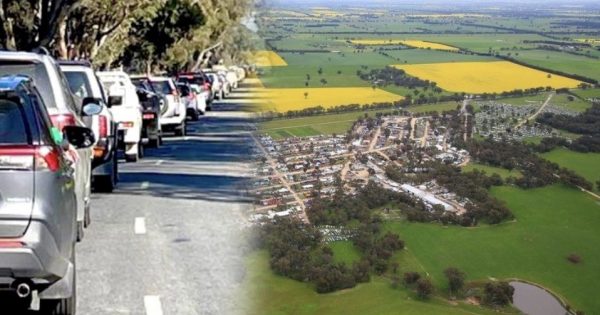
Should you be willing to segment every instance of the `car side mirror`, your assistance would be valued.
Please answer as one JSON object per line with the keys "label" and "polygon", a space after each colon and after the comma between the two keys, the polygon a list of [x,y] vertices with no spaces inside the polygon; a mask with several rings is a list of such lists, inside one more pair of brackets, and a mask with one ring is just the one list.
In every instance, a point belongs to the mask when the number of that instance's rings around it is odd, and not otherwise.
{"label": "car side mirror", "polygon": [[82,110],[84,116],[92,116],[97,115],[101,113],[103,109],[103,106],[95,102],[89,102],[86,104],[84,99]]}
{"label": "car side mirror", "polygon": [[109,107],[122,105],[123,103],[123,97],[121,96],[109,96],[108,102],[109,106]]}
{"label": "car side mirror", "polygon": [[95,137],[93,131],[89,128],[77,126],[65,126],[63,130],[65,137],[69,143],[78,149],[91,147],[95,142]]}

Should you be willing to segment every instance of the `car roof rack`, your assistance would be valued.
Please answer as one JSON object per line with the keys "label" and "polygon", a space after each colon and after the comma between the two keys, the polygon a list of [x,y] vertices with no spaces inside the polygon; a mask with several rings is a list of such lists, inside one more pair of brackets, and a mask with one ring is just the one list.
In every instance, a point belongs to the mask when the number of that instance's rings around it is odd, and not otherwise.
{"label": "car roof rack", "polygon": [[62,60],[57,60],[57,63],[60,65],[66,65],[79,66],[90,67],[91,69],[92,65],[91,62],[87,60],[64,60],[60,59]]}

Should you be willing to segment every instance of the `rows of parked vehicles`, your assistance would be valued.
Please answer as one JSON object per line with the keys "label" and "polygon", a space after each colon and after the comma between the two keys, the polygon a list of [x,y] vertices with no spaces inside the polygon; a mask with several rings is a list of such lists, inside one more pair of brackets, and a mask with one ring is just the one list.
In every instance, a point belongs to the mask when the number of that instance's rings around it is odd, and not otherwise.
{"label": "rows of parked vehicles", "polygon": [[214,99],[224,99],[245,76],[244,68],[219,66],[212,70],[181,73],[174,77],[159,75],[130,75],[122,71],[95,71],[90,63],[81,61],[56,61],[46,53],[0,52],[0,301],[11,301],[15,307],[40,311],[45,314],[74,314],[76,294],[75,269],[75,243],[83,239],[84,232],[91,222],[91,191],[112,192],[119,179],[119,156],[130,162],[135,162],[144,157],[144,147],[159,148],[167,131],[177,136],[186,136],[187,120],[196,120],[210,110]]}

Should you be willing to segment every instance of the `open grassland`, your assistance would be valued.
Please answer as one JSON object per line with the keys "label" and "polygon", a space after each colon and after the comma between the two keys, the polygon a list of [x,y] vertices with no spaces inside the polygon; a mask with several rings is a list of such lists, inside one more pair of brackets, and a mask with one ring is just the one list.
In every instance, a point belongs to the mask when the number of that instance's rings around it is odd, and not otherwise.
{"label": "open grassland", "polygon": [[367,46],[374,45],[402,45],[410,47],[418,48],[423,49],[444,50],[449,51],[458,51],[458,48],[446,45],[433,42],[418,40],[408,40],[386,39],[362,39],[360,40],[354,40],[350,41],[354,44]]}
{"label": "open grassland", "polygon": [[[405,109],[413,113],[418,113],[433,112],[435,111],[439,113],[447,111],[455,110],[460,107],[460,103],[452,101],[447,102],[443,102],[434,104],[427,104],[410,106]],[[476,104],[473,105],[476,106]]]}
{"label": "open grassland", "polygon": [[388,112],[391,110],[384,110],[382,111],[359,111],[337,114],[331,114],[307,117],[288,119],[277,119],[261,123],[259,126],[260,131],[266,133],[276,139],[291,137],[298,137],[311,131],[311,135],[330,134],[343,134],[347,132],[355,120],[366,115],[373,116],[379,112]]}
{"label": "open grassland", "polygon": [[[527,190],[504,186],[492,189],[492,194],[506,203],[516,216],[516,222],[509,222],[496,226],[482,226],[474,228],[447,227],[431,224],[400,222],[387,222],[386,229],[399,233],[422,267],[431,274],[438,287],[446,288],[446,282],[442,272],[447,266],[454,266],[466,272],[469,280],[486,280],[490,278],[505,279],[514,277],[532,281],[548,288],[567,300],[572,306],[589,314],[600,313],[600,301],[597,297],[600,275],[600,233],[596,233],[600,220],[600,202],[592,197],[578,190],[559,185]],[[575,253],[582,257],[582,263],[576,265],[567,261],[566,256]],[[399,260],[401,267],[404,262]]]}
{"label": "open grassland", "polygon": [[588,57],[569,54],[563,52],[559,52],[540,50],[524,50],[518,52],[518,56],[512,56],[515,58],[523,62],[549,69],[557,70],[566,73],[581,75],[593,79],[600,80],[600,61]]}
{"label": "open grassland", "polygon": [[587,89],[581,89],[572,91],[572,93],[585,100],[595,99],[600,100],[600,88],[591,88]]}
{"label": "open grassland", "polygon": [[357,250],[351,241],[338,241],[327,244],[333,250],[334,256],[334,261],[338,262],[345,263],[350,267],[354,262],[358,262],[360,260],[361,256],[360,252]]}
{"label": "open grassland", "polygon": [[268,254],[264,251],[258,251],[250,254],[247,260],[248,273],[244,283],[244,292],[251,292],[247,309],[242,313],[252,315],[303,315],[316,314],[339,315],[360,315],[364,314],[389,315],[411,315],[415,314],[424,315],[475,315],[498,314],[497,312],[462,303],[454,303],[441,299],[435,298],[425,302],[416,299],[415,294],[403,288],[393,289],[390,284],[390,280],[374,276],[369,283],[359,285],[355,288],[329,294],[317,294],[310,285],[273,274],[269,268],[268,261]]}
{"label": "open grassland", "polygon": [[548,75],[547,73],[515,64],[510,62],[502,61],[494,62],[471,62],[449,63],[426,64],[410,65],[395,65],[397,68],[405,70],[408,74],[423,79],[437,82],[438,86],[446,90],[454,92],[479,93],[488,93],[510,91],[516,89],[522,89],[540,87],[565,88],[572,88],[577,87],[580,83],[579,81],[556,75]]}
{"label": "open grassland", "polygon": [[594,184],[600,180],[600,153],[582,153],[573,151],[566,149],[556,149],[552,151],[541,155],[546,159],[556,163],[563,167],[572,170],[595,185],[595,189],[598,190],[598,186]]}
{"label": "open grassland", "polygon": [[287,66],[287,63],[276,53],[272,51],[258,51],[254,53],[254,60],[257,66],[262,67],[274,67]]}
{"label": "open grassland", "polygon": [[507,169],[496,167],[475,163],[470,163],[462,168],[463,172],[468,172],[476,170],[484,172],[488,175],[498,174],[500,176],[504,179],[511,177],[520,177],[523,175],[517,170],[513,170],[511,171]]}
{"label": "open grassland", "polygon": [[[322,75],[318,74],[319,66],[292,66],[271,68],[270,71],[261,77],[264,85],[268,88],[305,88],[308,81],[308,88],[323,87],[322,79],[326,81],[326,87],[369,87],[369,82],[362,80],[356,75],[356,71],[360,69],[359,66],[343,66],[331,65],[322,67],[323,71]],[[311,77],[310,80],[307,80],[307,74]]]}
{"label": "open grassland", "polygon": [[266,97],[268,102],[266,109],[280,112],[284,112],[292,110],[299,110],[311,107],[320,106],[328,108],[340,105],[357,104],[369,104],[400,101],[403,97],[396,95],[380,89],[375,89],[368,87],[355,87],[351,88],[343,87],[341,88],[298,88],[276,89],[267,89]]}

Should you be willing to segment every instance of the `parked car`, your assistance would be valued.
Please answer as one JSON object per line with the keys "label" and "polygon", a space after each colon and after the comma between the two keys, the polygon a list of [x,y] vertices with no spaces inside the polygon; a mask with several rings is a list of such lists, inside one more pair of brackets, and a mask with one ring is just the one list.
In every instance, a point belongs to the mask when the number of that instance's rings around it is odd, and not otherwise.
{"label": "parked car", "polygon": [[207,110],[211,110],[212,103],[214,99],[214,95],[211,82],[208,77],[201,71],[197,71],[195,72],[186,72],[178,74],[176,78],[177,82],[187,83],[199,86],[203,92],[211,92],[205,94],[206,96]]}
{"label": "parked car", "polygon": [[233,89],[237,88],[239,79],[238,80],[238,75],[236,71],[227,67],[223,65],[215,65],[212,67],[212,71],[219,74],[223,76],[227,82],[228,90],[227,88],[226,93],[230,93]]}
{"label": "parked car", "polygon": [[101,83],[92,68],[90,63],[85,61],[59,61],[60,67],[66,78],[69,84],[71,91],[83,105],[92,102],[102,105],[103,109],[101,113],[93,117],[92,130],[93,130],[97,140],[93,149],[92,172],[92,184],[96,191],[108,192],[112,192],[116,185],[118,178],[118,165],[117,154],[118,146],[117,131],[118,125],[114,120],[108,105],[106,96]]}
{"label": "parked car", "polygon": [[148,139],[148,147],[157,148],[163,143],[162,134],[162,129],[160,119],[165,109],[166,111],[166,97],[158,94],[154,92],[153,88],[144,76],[130,76],[132,83],[136,86],[137,90],[136,91],[142,107],[143,109],[143,126],[142,137]]}
{"label": "parked car", "polygon": [[205,73],[209,80],[211,84],[211,90],[213,94],[213,98],[219,100],[223,99],[225,96],[223,80],[217,73],[207,71]]}
{"label": "parked car", "polygon": [[[2,298],[2,311],[12,314],[11,307],[38,310],[46,314],[75,314],[76,300],[76,283],[75,246],[77,238],[77,182],[76,170],[64,140],[77,149],[90,148],[95,142],[92,129],[75,125],[66,125],[62,128],[65,138],[59,129],[54,126],[47,109],[41,91],[47,88],[46,82],[40,81],[39,92],[33,84],[34,80],[24,76],[0,77],[0,288],[10,291],[11,298]],[[87,114],[99,113],[101,106],[90,103],[81,109]]]}
{"label": "parked car", "polygon": [[126,73],[121,71],[112,71],[110,72],[98,72],[97,74],[108,94],[108,104],[116,122],[118,122],[118,133],[119,143],[124,151],[127,162],[136,162],[143,157],[144,151],[142,140],[143,117],[142,116],[143,109],[140,103],[135,87]]}
{"label": "parked car", "polygon": [[160,118],[161,126],[164,131],[174,131],[175,135],[180,136],[185,136],[186,132],[186,109],[185,105],[181,99],[180,95],[174,82],[171,78],[160,76],[149,76],[145,78],[152,88],[154,92],[165,97],[165,105]]}
{"label": "parked car", "polygon": [[[233,66],[228,69],[235,71],[237,76],[238,84],[246,78],[246,71],[243,67],[237,66]],[[237,85],[236,88],[238,87]]]}
{"label": "parked car", "polygon": [[197,90],[193,89],[190,84],[182,83],[177,83],[177,88],[186,107],[187,111],[187,115],[191,120],[195,121],[199,120],[199,116],[204,115],[206,110],[206,100],[202,94],[197,94]]}
{"label": "parked car", "polygon": [[[53,58],[45,54],[22,52],[12,52],[0,51],[0,75],[23,75],[31,77],[34,81],[40,93],[54,126],[61,130],[68,126],[91,127],[92,123],[91,117],[83,115],[81,103],[75,101],[66,78]],[[72,147],[68,150],[75,164],[75,188],[77,199],[78,240],[83,239],[84,229],[91,221],[90,211],[91,207],[92,148],[86,146],[78,148]]]}

